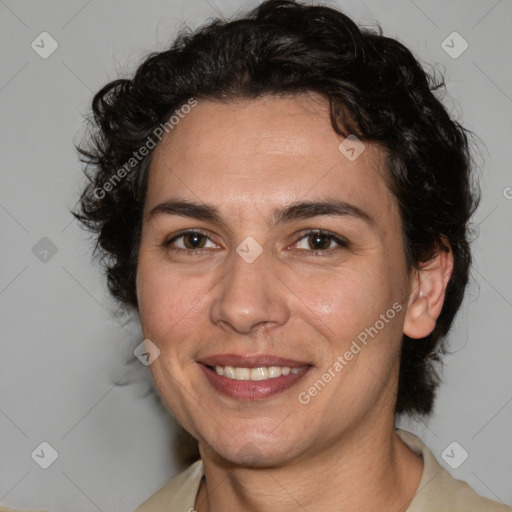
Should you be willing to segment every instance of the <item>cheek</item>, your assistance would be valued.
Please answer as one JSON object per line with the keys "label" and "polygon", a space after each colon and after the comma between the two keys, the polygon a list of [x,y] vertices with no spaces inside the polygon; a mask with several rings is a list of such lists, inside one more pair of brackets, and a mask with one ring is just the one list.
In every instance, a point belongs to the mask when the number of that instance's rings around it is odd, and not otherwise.
{"label": "cheek", "polygon": [[206,284],[203,279],[203,286],[200,285],[201,279],[184,277],[161,266],[140,264],[137,279],[137,286],[140,318],[144,338],[148,338],[157,345],[160,350],[159,356],[149,367],[158,392],[168,407],[176,414],[182,416],[187,402],[181,391],[185,388],[190,388],[191,368],[193,364],[193,351],[191,352],[191,340],[201,339],[199,317],[204,318],[205,292],[204,288]]}
{"label": "cheek", "polygon": [[387,276],[382,277],[382,273],[378,271],[374,263],[366,267],[360,266],[356,268],[348,267],[305,277],[296,277],[291,288],[297,298],[297,306],[308,319],[308,323],[313,324],[334,344],[344,345],[365,328],[376,321],[382,313],[392,306],[395,294]]}
{"label": "cheek", "polygon": [[139,310],[144,336],[161,343],[170,337],[174,331],[180,328],[189,321],[189,317],[193,316],[195,309],[201,305],[201,298],[204,298],[204,290],[194,286],[197,280],[184,278],[169,272],[156,265],[148,265],[140,264],[137,277],[137,293],[139,304]]}

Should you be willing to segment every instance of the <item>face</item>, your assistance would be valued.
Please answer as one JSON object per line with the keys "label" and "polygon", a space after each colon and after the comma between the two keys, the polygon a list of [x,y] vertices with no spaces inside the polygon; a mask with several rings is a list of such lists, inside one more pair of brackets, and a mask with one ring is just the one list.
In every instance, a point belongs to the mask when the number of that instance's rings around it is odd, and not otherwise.
{"label": "face", "polygon": [[149,176],[138,264],[137,283],[139,310],[144,336],[159,348],[160,354],[150,367],[158,392],[177,419],[200,443],[204,454],[213,454],[234,463],[285,464],[312,457],[357,431],[376,429],[382,419],[392,417],[404,316],[401,305],[410,288],[396,200],[386,185],[382,150],[367,142],[361,154],[337,148],[343,140],[331,127],[327,101],[312,94],[285,98],[269,97],[227,104],[202,100],[155,149]]}

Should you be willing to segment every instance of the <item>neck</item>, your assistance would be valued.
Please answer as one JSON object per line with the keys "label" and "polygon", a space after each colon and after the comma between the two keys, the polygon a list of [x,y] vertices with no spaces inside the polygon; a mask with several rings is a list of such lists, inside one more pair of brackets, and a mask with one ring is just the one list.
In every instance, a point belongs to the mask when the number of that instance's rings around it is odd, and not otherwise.
{"label": "neck", "polygon": [[196,504],[196,512],[214,512],[228,510],[243,510],[248,512],[312,510],[343,510],[347,512],[373,510],[388,511],[405,510],[412,499],[420,481],[423,467],[421,458],[412,452],[396,434],[393,419],[386,425],[367,421],[372,427],[355,429],[312,457],[305,457],[279,467],[263,468],[250,468],[233,465],[221,460],[205,446],[201,446],[205,477],[201,485]]}

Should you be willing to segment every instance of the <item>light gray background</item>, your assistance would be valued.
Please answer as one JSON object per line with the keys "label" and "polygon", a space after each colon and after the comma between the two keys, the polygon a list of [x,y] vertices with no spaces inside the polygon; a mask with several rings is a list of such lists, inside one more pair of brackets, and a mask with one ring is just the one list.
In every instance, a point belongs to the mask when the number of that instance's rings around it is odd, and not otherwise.
{"label": "light gray background", "polygon": [[[0,0],[0,110],[2,263],[0,277],[1,335],[2,342],[0,423],[1,433],[0,503],[22,508],[39,507],[56,511],[129,511],[177,472],[173,463],[171,421],[148,392],[148,370],[136,360],[129,364],[131,351],[141,339],[137,321],[125,323],[114,315],[115,305],[107,294],[100,272],[90,263],[90,245],[67,211],[75,204],[83,179],[72,143],[80,141],[83,113],[87,113],[93,93],[109,80],[129,74],[150,50],[163,49],[185,22],[193,28],[219,13],[229,17],[237,9],[256,6],[256,1],[214,0],[86,1]],[[451,474],[469,482],[480,494],[512,504],[512,342],[512,276],[510,266],[512,197],[510,122],[512,111],[512,78],[510,65],[512,5],[511,0],[442,0],[344,1],[332,2],[365,26],[379,20],[386,34],[400,39],[425,62],[439,63],[446,74],[449,108],[483,139],[483,201],[476,215],[481,233],[475,245],[476,264],[467,300],[450,337],[453,354],[446,358],[445,381],[439,392],[435,413],[427,423],[403,424],[425,439],[442,464],[441,453],[454,439],[469,452],[469,458]],[[30,454],[42,441],[48,441],[60,455],[50,469],[40,469]],[[42,31],[49,32],[60,46],[46,61],[31,48],[31,44]],[[440,44],[453,31],[459,32],[470,46],[458,59],[450,58]],[[36,258],[31,249],[43,237],[50,238],[58,252],[45,263]]]}

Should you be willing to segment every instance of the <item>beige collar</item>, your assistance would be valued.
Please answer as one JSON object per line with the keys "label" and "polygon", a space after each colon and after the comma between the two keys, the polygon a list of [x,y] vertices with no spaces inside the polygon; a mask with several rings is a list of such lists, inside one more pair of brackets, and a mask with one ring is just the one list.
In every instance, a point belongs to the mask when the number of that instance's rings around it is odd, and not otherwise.
{"label": "beige collar", "polygon": [[[437,461],[432,453],[418,437],[407,431],[397,429],[397,433],[406,444],[415,452],[422,455],[424,464],[423,473],[417,490],[409,507],[405,512],[512,512],[512,508],[484,498],[477,495],[475,491],[464,482],[453,478]],[[137,508],[134,512],[172,512],[177,511],[190,512],[194,509],[196,498],[203,473],[202,461],[199,460],[169,482]]]}

